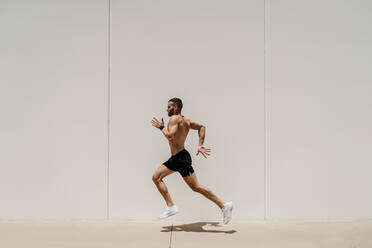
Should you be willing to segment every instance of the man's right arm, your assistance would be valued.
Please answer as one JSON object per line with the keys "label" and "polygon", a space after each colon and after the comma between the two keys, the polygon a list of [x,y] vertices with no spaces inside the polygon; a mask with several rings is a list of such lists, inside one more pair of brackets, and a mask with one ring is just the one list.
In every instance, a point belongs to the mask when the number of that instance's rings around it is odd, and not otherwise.
{"label": "man's right arm", "polygon": [[202,146],[204,142],[205,136],[205,131],[206,127],[203,125],[196,122],[197,121],[190,120],[190,128],[196,130],[198,130],[199,140],[199,146]]}

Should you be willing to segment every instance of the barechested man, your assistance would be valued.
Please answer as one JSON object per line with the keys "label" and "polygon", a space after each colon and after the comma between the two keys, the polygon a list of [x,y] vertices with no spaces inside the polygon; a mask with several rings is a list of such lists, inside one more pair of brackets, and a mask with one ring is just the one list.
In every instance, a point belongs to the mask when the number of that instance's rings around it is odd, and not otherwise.
{"label": "barechested man", "polygon": [[159,219],[166,218],[179,212],[177,207],[172,200],[165,183],[162,179],[167,176],[175,172],[179,172],[184,180],[193,191],[200,193],[218,205],[222,212],[223,216],[223,223],[226,224],[231,220],[233,205],[231,201],[224,203],[208,188],[200,184],[193,169],[191,157],[189,153],[184,147],[184,143],[190,129],[198,130],[199,140],[199,144],[196,156],[200,153],[206,158],[210,155],[210,149],[203,146],[205,135],[205,126],[198,123],[182,115],[181,112],[183,105],[181,99],[177,98],[173,98],[168,101],[167,111],[169,118],[170,117],[167,128],[164,128],[164,122],[162,117],[161,122],[154,117],[152,121],[153,126],[160,129],[161,131],[168,140],[172,156],[165,162],[157,168],[152,177],[152,179],[159,191],[164,198],[167,205],[165,212],[160,215]]}

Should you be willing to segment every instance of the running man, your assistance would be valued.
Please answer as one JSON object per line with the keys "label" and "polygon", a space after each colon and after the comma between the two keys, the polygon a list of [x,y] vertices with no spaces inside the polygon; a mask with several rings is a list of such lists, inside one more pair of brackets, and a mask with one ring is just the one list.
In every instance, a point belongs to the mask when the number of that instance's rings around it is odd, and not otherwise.
{"label": "running man", "polygon": [[162,117],[161,122],[154,117],[151,122],[154,127],[159,128],[167,139],[170,145],[171,157],[165,162],[157,168],[152,177],[152,179],[159,191],[164,198],[167,205],[166,210],[157,218],[161,219],[166,218],[179,212],[177,207],[174,203],[167,189],[166,185],[162,179],[167,176],[175,172],[179,172],[184,180],[193,191],[201,194],[216,204],[221,209],[223,216],[223,223],[226,224],[231,220],[233,206],[232,201],[227,202],[223,202],[208,188],[200,184],[193,169],[191,157],[189,153],[184,147],[184,143],[190,129],[198,130],[199,140],[199,144],[196,156],[200,153],[206,158],[210,155],[210,149],[203,146],[205,135],[205,126],[198,123],[182,115],[181,112],[183,105],[181,99],[177,98],[173,98],[168,101],[167,111],[170,118],[168,124],[167,128],[164,128],[164,122]]}

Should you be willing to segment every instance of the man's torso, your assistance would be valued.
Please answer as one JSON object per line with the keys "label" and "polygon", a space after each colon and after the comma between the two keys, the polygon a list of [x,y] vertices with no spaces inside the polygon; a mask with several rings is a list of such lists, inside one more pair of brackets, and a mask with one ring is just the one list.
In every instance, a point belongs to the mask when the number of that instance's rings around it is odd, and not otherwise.
{"label": "man's torso", "polygon": [[[187,137],[188,133],[190,129],[190,121],[187,117],[180,115],[181,116],[177,116],[177,126],[178,124],[177,132],[176,132],[174,140],[170,141],[169,142],[170,147],[172,155],[173,155],[184,149],[184,143]],[[169,127],[169,122],[168,124],[168,129]]]}

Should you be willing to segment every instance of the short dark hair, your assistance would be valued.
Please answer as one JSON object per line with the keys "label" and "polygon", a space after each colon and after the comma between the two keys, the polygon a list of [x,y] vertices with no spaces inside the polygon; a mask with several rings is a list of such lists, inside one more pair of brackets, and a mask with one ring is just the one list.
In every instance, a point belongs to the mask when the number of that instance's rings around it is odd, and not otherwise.
{"label": "short dark hair", "polygon": [[173,102],[178,108],[180,112],[181,112],[183,105],[182,100],[180,98],[176,98],[176,97],[171,99],[167,102]]}

